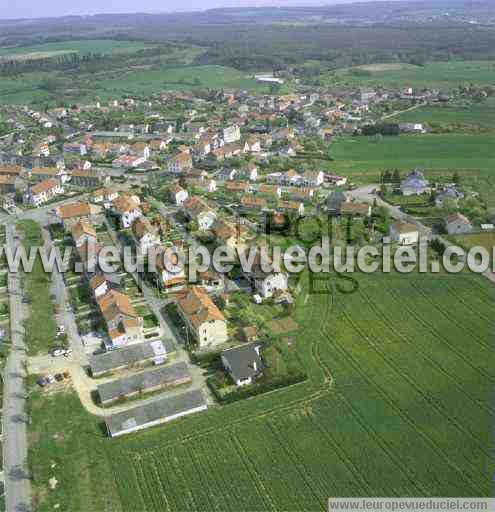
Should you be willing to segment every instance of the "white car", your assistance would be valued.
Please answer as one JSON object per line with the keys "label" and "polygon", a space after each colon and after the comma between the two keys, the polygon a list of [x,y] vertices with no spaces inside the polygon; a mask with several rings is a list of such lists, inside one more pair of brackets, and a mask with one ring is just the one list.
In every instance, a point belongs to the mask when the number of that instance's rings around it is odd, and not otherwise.
{"label": "white car", "polygon": [[53,357],[60,357],[64,355],[65,354],[65,350],[61,348],[56,348],[51,351],[52,358]]}
{"label": "white car", "polygon": [[49,381],[47,382],[51,384],[55,382],[56,382],[56,380],[54,376],[50,374],[49,373],[46,377],[46,380]]}
{"label": "white car", "polygon": [[65,333],[65,327],[64,325],[60,325],[58,326],[57,327],[57,336],[61,335]]}

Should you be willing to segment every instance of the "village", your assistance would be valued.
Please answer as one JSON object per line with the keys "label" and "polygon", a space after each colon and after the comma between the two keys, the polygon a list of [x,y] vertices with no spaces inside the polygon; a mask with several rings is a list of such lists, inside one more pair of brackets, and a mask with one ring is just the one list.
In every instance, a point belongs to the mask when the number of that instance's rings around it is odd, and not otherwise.
{"label": "village", "polygon": [[[200,244],[212,249],[223,245],[244,252],[251,247],[308,243],[290,227],[322,219],[338,227],[334,244],[378,244],[387,236],[394,244],[416,246],[421,235],[446,245],[445,237],[494,230],[476,193],[463,190],[458,175],[440,183],[428,179],[428,169],[415,168],[406,173],[384,168],[377,184],[355,183],[352,178],[332,172],[332,141],[344,134],[386,136],[388,132],[426,134],[426,127],[417,123],[387,124],[385,112],[395,109],[411,109],[429,102],[448,102],[450,98],[436,91],[417,91],[410,88],[401,91],[348,90],[281,95],[254,95],[241,91],[212,92],[206,97],[168,91],[157,97],[53,108],[45,112],[9,107],[11,133],[0,138],[0,177],[1,205],[10,222],[25,218],[35,219],[43,231],[46,244],[75,248],[69,272],[56,275],[51,305],[57,320],[57,336],[30,362],[30,373],[38,374],[37,384],[48,391],[60,381],[59,375],[69,375],[86,409],[104,419],[108,435],[115,437],[196,412],[304,381],[306,377],[291,348],[297,338],[298,324],[290,317],[298,296],[295,278],[284,271],[263,271],[260,252],[248,273],[239,267],[224,275],[210,269],[200,274],[195,282],[188,282],[187,269],[171,272],[163,257],[169,247],[187,251]],[[97,259],[102,248],[110,243],[121,249],[130,248],[138,261],[156,258],[157,274],[128,272],[120,265],[114,274],[100,269]],[[477,212],[474,219],[464,215],[468,211]]]}

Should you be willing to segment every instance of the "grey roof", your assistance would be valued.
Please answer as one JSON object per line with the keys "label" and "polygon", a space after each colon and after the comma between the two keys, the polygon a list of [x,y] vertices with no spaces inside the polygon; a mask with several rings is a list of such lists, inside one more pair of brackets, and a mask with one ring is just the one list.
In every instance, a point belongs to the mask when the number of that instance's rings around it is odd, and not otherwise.
{"label": "grey roof", "polygon": [[327,196],[326,201],[327,208],[331,210],[340,211],[341,205],[346,201],[346,197],[344,193],[341,191],[333,191]]}
{"label": "grey roof", "polygon": [[[89,363],[93,374],[99,374],[111,371],[114,369],[131,365],[136,363],[154,358],[158,355],[154,347],[155,342],[151,341],[133,345],[123,348],[106,352],[102,354],[89,356]],[[167,354],[174,352],[174,348],[169,340],[161,340]]]}
{"label": "grey roof", "polygon": [[201,390],[197,389],[181,394],[170,397],[162,398],[144,404],[123,412],[115,414],[106,418],[106,424],[108,431],[111,436],[119,435],[129,431],[141,429],[182,415],[189,414],[201,409],[206,409],[207,405]]}
{"label": "grey roof", "polygon": [[227,361],[234,380],[242,380],[257,375],[262,370],[263,364],[261,359],[256,349],[260,347],[260,345],[255,343],[248,343],[222,352],[222,357]]}
{"label": "grey roof", "polygon": [[100,398],[102,403],[135,393],[137,392],[151,390],[160,386],[175,385],[191,380],[190,376],[186,363],[182,362],[179,363],[143,372],[121,379],[112,381],[102,384],[97,387]]}

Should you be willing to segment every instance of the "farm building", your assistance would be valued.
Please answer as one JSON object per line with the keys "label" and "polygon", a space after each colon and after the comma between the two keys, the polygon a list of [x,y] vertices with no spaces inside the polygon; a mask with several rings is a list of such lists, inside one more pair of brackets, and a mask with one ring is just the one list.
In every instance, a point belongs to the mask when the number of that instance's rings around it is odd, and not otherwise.
{"label": "farm building", "polygon": [[109,416],[106,420],[107,433],[111,437],[116,437],[141,430],[167,422],[182,416],[205,410],[207,409],[207,404],[201,391],[197,389],[173,397],[161,398],[126,411]]}
{"label": "farm building", "polygon": [[417,244],[419,239],[419,232],[417,227],[415,224],[402,222],[396,222],[391,225],[390,230],[390,237],[393,242],[397,242],[403,245],[408,245]]}
{"label": "farm building", "polygon": [[135,365],[141,365],[153,361],[157,364],[163,363],[174,349],[171,344],[164,340],[154,341],[131,345],[127,347],[116,350],[109,351],[102,354],[89,356],[89,364],[92,376],[97,377],[109,372],[113,372],[125,369]]}
{"label": "farm building", "polygon": [[101,403],[105,405],[124,397],[131,397],[138,394],[152,392],[167,387],[173,387],[192,382],[187,366],[183,361],[169,366],[165,366],[160,368],[142,372],[125,378],[104,383],[98,386],[98,393]]}

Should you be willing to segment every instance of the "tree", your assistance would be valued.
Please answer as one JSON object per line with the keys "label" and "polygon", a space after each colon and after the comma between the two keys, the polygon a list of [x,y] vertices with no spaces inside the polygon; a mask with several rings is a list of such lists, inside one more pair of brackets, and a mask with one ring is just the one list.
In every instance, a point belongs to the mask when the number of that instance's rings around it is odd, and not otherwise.
{"label": "tree", "polygon": [[456,171],[455,171],[452,177],[452,182],[455,183],[456,186],[459,186],[461,181],[461,179],[459,173]]}

